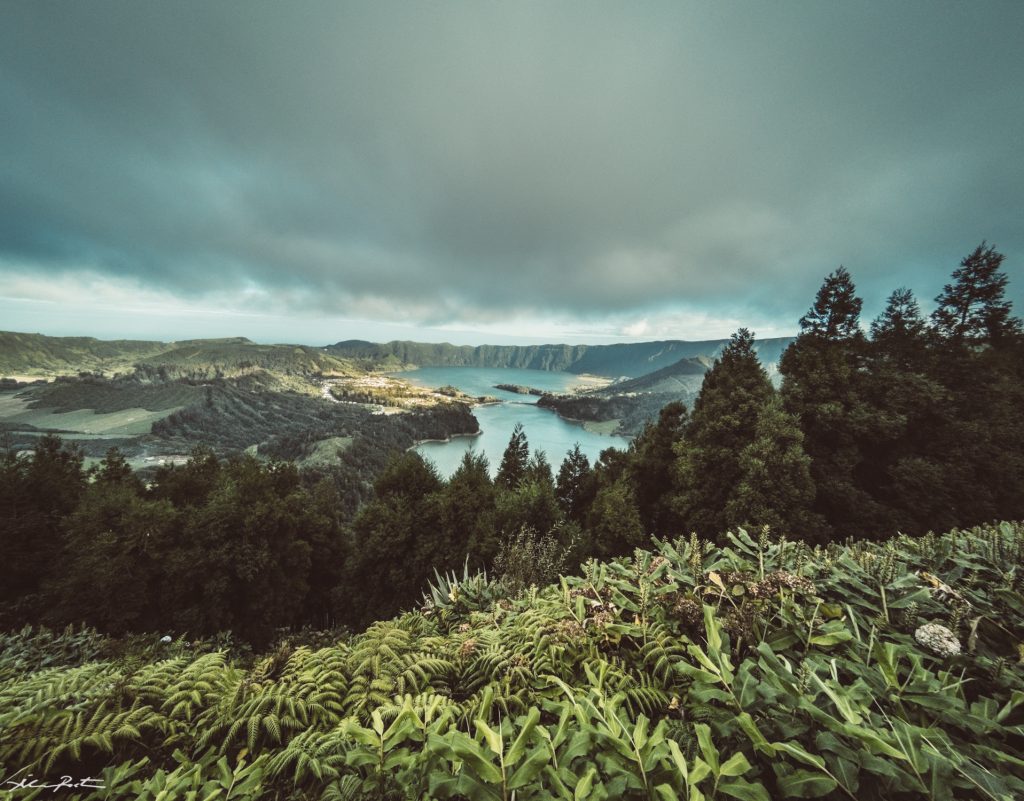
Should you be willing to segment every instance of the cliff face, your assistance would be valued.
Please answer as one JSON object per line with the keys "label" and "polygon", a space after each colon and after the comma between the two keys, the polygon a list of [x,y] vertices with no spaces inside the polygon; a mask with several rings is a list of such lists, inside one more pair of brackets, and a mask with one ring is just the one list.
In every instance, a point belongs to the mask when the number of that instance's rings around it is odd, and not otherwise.
{"label": "cliff face", "polygon": [[[398,341],[381,344],[351,340],[328,346],[327,351],[342,358],[397,362],[424,367],[460,366],[475,367],[537,369],[614,377],[635,378],[676,364],[682,359],[716,357],[728,340],[715,340],[691,342],[679,340],[603,345],[565,345],[553,344],[522,346],[506,345],[457,346],[446,343],[432,344]],[[765,361],[773,363],[791,338],[775,338],[758,342],[759,351],[765,354]]]}

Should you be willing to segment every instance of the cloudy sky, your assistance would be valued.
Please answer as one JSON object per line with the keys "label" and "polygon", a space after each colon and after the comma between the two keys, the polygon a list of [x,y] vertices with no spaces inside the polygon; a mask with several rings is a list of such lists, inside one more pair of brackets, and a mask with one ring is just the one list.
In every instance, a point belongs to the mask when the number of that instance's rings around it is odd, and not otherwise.
{"label": "cloudy sky", "polygon": [[913,287],[926,309],[960,259],[985,239],[1004,253],[1017,313],[1024,305],[1024,1],[622,2],[177,2],[8,0],[0,8],[0,329],[163,339],[242,334],[256,340],[326,343],[352,337],[470,342],[623,340],[720,337],[745,324],[764,336],[792,333],[825,274],[842,263],[851,271],[871,317],[897,285]]}

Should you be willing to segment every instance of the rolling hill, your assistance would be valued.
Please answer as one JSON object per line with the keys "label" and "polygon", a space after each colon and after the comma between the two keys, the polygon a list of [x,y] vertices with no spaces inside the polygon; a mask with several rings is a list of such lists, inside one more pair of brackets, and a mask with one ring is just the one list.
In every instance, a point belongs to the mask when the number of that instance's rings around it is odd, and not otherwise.
{"label": "rolling hill", "polygon": [[138,367],[168,374],[199,376],[231,375],[254,369],[262,369],[285,375],[305,375],[320,374],[351,375],[359,372],[350,361],[317,348],[299,345],[261,345],[243,337],[216,339],[200,339],[171,342],[124,340],[105,341],[87,337],[51,337],[40,334],[0,332],[0,376],[48,377],[89,372],[108,374],[131,372]]}
{"label": "rolling hill", "polygon": [[38,376],[76,373],[84,371],[97,372],[113,372],[129,369],[136,362],[153,356],[167,350],[168,345],[162,342],[133,340],[101,340],[90,337],[54,337],[38,334],[0,331],[0,376]]}

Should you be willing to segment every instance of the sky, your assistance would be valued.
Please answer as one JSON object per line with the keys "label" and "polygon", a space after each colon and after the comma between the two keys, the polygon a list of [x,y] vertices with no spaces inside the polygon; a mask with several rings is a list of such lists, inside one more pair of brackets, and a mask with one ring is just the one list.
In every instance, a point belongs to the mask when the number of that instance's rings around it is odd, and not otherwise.
{"label": "sky", "polygon": [[10,0],[0,5],[0,329],[109,338],[184,339],[205,336],[247,336],[255,341],[325,344],[345,339],[481,342],[594,342],[720,338],[745,325],[763,337],[793,334],[826,274],[844,264],[858,286],[867,323],[899,285],[915,290],[926,312],[960,260],[985,239],[1003,254],[1016,314],[1024,310],[1024,1],[717,1],[357,2]]}

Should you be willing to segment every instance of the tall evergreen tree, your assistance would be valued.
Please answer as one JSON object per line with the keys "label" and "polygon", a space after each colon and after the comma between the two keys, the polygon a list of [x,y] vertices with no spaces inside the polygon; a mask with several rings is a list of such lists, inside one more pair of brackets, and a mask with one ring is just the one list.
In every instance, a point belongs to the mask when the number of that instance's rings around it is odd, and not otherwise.
{"label": "tall evergreen tree", "polygon": [[674,506],[676,484],[675,465],[677,457],[676,450],[683,438],[688,418],[687,409],[681,401],[674,401],[664,406],[661,410],[657,421],[647,424],[630,445],[631,475],[636,491],[637,505],[645,530],[663,536],[682,533],[682,523]]}
{"label": "tall evergreen tree", "polygon": [[443,570],[462,565],[465,553],[454,554],[447,548],[439,518],[442,483],[434,468],[413,450],[395,457],[376,483],[374,499],[362,507],[353,524],[353,553],[347,580],[353,620],[363,622],[391,614],[418,599],[425,582],[433,576],[434,569]]}
{"label": "tall evergreen tree", "polygon": [[0,476],[0,551],[4,559],[4,574],[0,586],[0,607],[6,603],[18,604],[19,610],[12,612],[12,621],[5,621],[0,609],[0,624],[31,619],[43,611],[39,594],[42,584],[54,571],[62,547],[61,520],[74,511],[86,489],[83,455],[79,448],[64,443],[55,435],[45,435],[37,439],[32,455],[19,457],[11,450],[6,451]]}
{"label": "tall evergreen tree", "polygon": [[[50,600],[45,620],[54,626],[85,621],[103,631],[115,634],[164,628],[190,599],[171,597],[165,585],[173,557],[168,558],[171,548],[182,547],[183,519],[166,500],[145,500],[131,481],[95,481],[88,488],[77,508],[61,522],[64,544],[60,557],[60,571],[47,585],[47,595]],[[192,571],[207,571],[211,564],[205,559],[191,562]],[[203,609],[199,599],[209,602],[211,597],[190,598],[191,605]],[[197,615],[193,620],[198,631],[204,621]]]}
{"label": "tall evergreen tree", "polygon": [[1024,339],[1021,335],[1021,321],[1011,315],[1012,305],[1005,297],[1007,275],[999,270],[1005,257],[983,243],[962,261],[937,301],[939,306],[933,315],[935,349],[933,374],[946,390],[950,399],[944,425],[936,431],[935,441],[940,441],[945,464],[944,491],[948,498],[949,515],[958,526],[1004,517],[1010,520],[1024,514],[1024,424],[1020,410],[1024,407]]}
{"label": "tall evergreen tree", "polygon": [[521,423],[517,423],[514,429],[503,455],[496,478],[496,484],[507,489],[515,489],[525,478],[530,455],[529,445]]}
{"label": "tall evergreen tree", "polygon": [[932,375],[933,356],[929,351],[929,333],[916,299],[910,289],[900,288],[891,293],[884,311],[872,322],[863,384],[874,422],[872,436],[861,443],[862,463],[859,473],[862,487],[883,507],[886,528],[907,533],[922,533],[942,521],[944,529],[956,524],[939,510],[945,505],[938,434],[951,409],[949,394]]}
{"label": "tall evergreen tree", "polygon": [[541,450],[536,450],[528,462],[524,477],[527,481],[532,481],[544,484],[554,489],[554,478],[551,466],[547,459],[545,451]]}
{"label": "tall evergreen tree", "polygon": [[561,511],[555,496],[553,483],[526,479],[514,490],[499,490],[496,501],[496,528],[503,539],[515,535],[523,528],[529,529],[539,534],[545,534],[553,529],[561,520]]}
{"label": "tall evergreen tree", "polygon": [[578,442],[573,449],[568,452],[559,469],[556,487],[556,496],[564,515],[569,519],[578,523],[583,524],[596,492],[595,478],[587,456],[582,451]]}
{"label": "tall evergreen tree", "polygon": [[876,360],[880,359],[899,368],[913,368],[921,366],[925,350],[927,328],[916,299],[912,291],[904,287],[892,292],[883,311],[871,324],[871,354]]}
{"label": "tall evergreen tree", "polygon": [[1011,316],[1011,302],[1004,297],[1008,278],[1000,269],[1005,256],[983,242],[973,252],[962,260],[959,268],[952,274],[953,282],[946,284],[942,293],[935,299],[938,306],[932,316],[933,325],[942,337],[955,341],[995,343],[1021,331],[1021,321]]}
{"label": "tall evergreen tree", "polygon": [[772,385],[754,350],[754,335],[746,329],[739,329],[705,377],[679,449],[677,474],[680,491],[677,508],[684,525],[706,537],[719,537],[728,527],[726,508],[730,497],[741,476],[740,454],[755,438],[760,410],[773,394]]}
{"label": "tall evergreen tree", "polygon": [[821,338],[827,341],[848,341],[862,336],[859,325],[859,317],[862,307],[862,301],[856,294],[855,288],[849,272],[842,265],[828,276],[820,289],[810,310],[800,321],[802,333]]}
{"label": "tall evergreen tree", "polygon": [[785,410],[796,416],[804,433],[806,450],[811,459],[811,472],[816,488],[814,509],[839,536],[882,536],[885,527],[883,510],[860,485],[863,462],[861,445],[872,437],[876,419],[868,402],[864,376],[865,340],[858,321],[862,304],[849,273],[842,266],[825,278],[811,309],[801,320],[801,333],[782,355],[779,368],[783,377],[782,394]]}
{"label": "tall evergreen tree", "polygon": [[488,566],[497,554],[500,542],[496,532],[495,521],[496,490],[489,474],[489,464],[485,455],[467,452],[441,493],[440,514],[448,549],[455,555],[463,553],[469,556],[471,563],[480,566]]}

